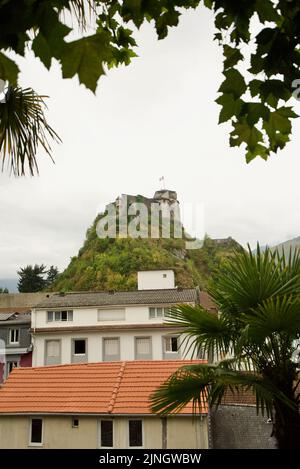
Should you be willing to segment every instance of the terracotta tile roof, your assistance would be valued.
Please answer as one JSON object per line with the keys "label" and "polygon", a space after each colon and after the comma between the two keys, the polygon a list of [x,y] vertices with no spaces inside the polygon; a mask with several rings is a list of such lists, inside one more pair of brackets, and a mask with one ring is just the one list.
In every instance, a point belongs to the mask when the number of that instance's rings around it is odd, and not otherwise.
{"label": "terracotta tile roof", "polygon": [[200,303],[205,309],[210,310],[217,311],[218,309],[216,305],[208,293],[204,291],[200,291]]}
{"label": "terracotta tile roof", "polygon": [[179,288],[175,288],[173,289],[149,290],[123,291],[109,292],[77,292],[61,294],[54,294],[37,305],[36,308],[52,308],[61,307],[65,308],[91,306],[116,306],[134,304],[142,304],[146,305],[155,304],[169,304],[192,303],[197,303],[197,290],[192,288],[183,289]]}
{"label": "terracotta tile roof", "polygon": [[[8,379],[0,390],[0,415],[4,413],[36,413],[43,414],[47,413],[96,414],[105,414],[118,415],[151,414],[149,406],[149,397],[157,387],[182,365],[189,363],[200,363],[204,361],[174,360],[170,361],[162,360],[160,361],[143,361],[109,362],[38,367],[39,368],[15,368],[10,374]],[[192,414],[192,405],[190,404],[180,412],[186,414]],[[203,405],[202,413],[207,413],[207,406]]]}

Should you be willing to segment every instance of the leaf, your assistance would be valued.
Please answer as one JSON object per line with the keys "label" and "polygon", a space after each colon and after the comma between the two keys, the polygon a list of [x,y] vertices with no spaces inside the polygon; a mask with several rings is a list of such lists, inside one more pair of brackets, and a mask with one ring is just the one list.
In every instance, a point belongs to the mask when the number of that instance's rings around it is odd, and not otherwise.
{"label": "leaf", "polygon": [[[43,2],[39,10],[39,34],[43,35],[38,40],[38,49],[40,54],[39,57],[43,63],[49,63],[49,59],[48,55],[50,51],[52,57],[59,59],[60,55],[65,45],[64,37],[71,31],[71,28],[60,22],[59,15],[48,2]],[[47,53],[45,57],[43,57],[43,53]],[[48,46],[48,53],[47,51],[47,47],[45,43],[46,42]],[[43,44],[39,44],[40,41]]]}
{"label": "leaf", "polygon": [[48,43],[45,38],[41,32],[39,32],[39,33],[35,38],[32,43],[32,49],[37,57],[39,57],[43,64],[49,69],[51,66],[52,57],[51,50]]}
{"label": "leaf", "polygon": [[257,144],[254,149],[246,151],[246,162],[249,163],[258,156],[260,156],[262,159],[267,160],[270,152],[269,151],[265,146],[261,144]]}
{"label": "leaf", "polygon": [[255,7],[256,10],[260,20],[262,22],[270,21],[271,22],[277,22],[280,18],[280,16],[274,7],[273,1],[269,0],[256,0]]}
{"label": "leaf", "polygon": [[250,93],[251,91],[251,96],[253,97],[257,96],[260,92],[260,88],[263,83],[261,80],[253,79],[255,80],[250,81],[249,85]]}
{"label": "leaf", "polygon": [[256,147],[258,143],[262,141],[263,137],[262,133],[255,126],[251,126],[246,122],[238,122],[234,124],[234,130],[231,132],[230,143],[231,146],[239,146],[243,143],[246,143],[250,151],[253,151]]}
{"label": "leaf", "polygon": [[231,94],[224,94],[215,101],[219,104],[223,106],[222,110],[220,111],[219,120],[219,124],[227,121],[234,116],[235,116],[239,115],[243,102],[241,99],[235,100],[233,95]]}
{"label": "leaf", "polygon": [[226,44],[225,44],[223,48],[223,55],[225,56],[224,65],[224,69],[230,68],[234,66],[241,60],[243,60],[243,56],[238,48],[233,48]]}
{"label": "leaf", "polygon": [[132,20],[136,27],[139,28],[141,25],[143,21],[143,15],[141,11],[141,6],[142,0],[124,0],[122,3],[121,15],[125,22]]}
{"label": "leaf", "polygon": [[6,79],[9,83],[13,85],[17,83],[18,73],[19,73],[19,69],[15,62],[10,59],[5,55],[1,52],[0,53],[0,79],[6,81]]}
{"label": "leaf", "polygon": [[288,141],[291,131],[292,126],[290,118],[298,117],[290,107],[281,107],[275,111],[271,112],[268,120],[263,123],[263,127],[267,134],[269,139],[271,150],[277,152],[278,148],[283,149]]}
{"label": "leaf", "polygon": [[243,95],[247,89],[247,87],[245,81],[243,77],[239,71],[235,69],[231,69],[229,70],[224,72],[224,75],[226,79],[224,81],[221,85],[218,91],[223,93],[226,94],[232,94],[236,99]]}
{"label": "leaf", "polygon": [[109,34],[102,32],[91,36],[66,44],[64,52],[61,59],[63,75],[64,78],[71,78],[76,74],[78,75],[80,83],[82,83],[89,89],[95,92],[99,77],[105,73],[103,67],[103,62],[109,62],[113,59],[112,50],[108,41]]}
{"label": "leaf", "polygon": [[254,125],[255,124],[261,119],[266,120],[269,118],[270,112],[269,108],[267,107],[263,104],[259,102],[251,102],[246,104],[247,116],[247,121],[250,125]]}

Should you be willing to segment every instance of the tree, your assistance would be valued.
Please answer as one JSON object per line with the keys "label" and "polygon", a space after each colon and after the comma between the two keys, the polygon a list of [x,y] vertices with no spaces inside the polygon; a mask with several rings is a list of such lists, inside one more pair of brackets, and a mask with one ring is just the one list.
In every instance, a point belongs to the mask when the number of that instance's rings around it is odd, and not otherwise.
{"label": "tree", "polygon": [[[192,348],[194,352],[209,353],[217,357],[214,364],[194,364],[182,367],[152,395],[153,411],[165,414],[179,410],[191,399],[196,407],[201,404],[201,397],[207,398],[211,406],[220,404],[225,393],[230,392],[237,393],[242,390],[251,389],[256,396],[257,410],[272,417],[274,434],[279,448],[300,448],[300,420],[299,405],[300,401],[299,356],[300,322],[300,252],[296,252],[287,259],[277,252],[273,253],[268,249],[263,254],[258,245],[257,256],[245,251],[228,260],[220,277],[209,292],[219,308],[220,316],[213,315],[199,306],[181,306],[172,310],[170,314],[170,322],[183,327],[185,347]],[[219,359],[225,354],[229,358]]]}
{"label": "tree", "polygon": [[47,271],[45,266],[43,264],[39,265],[33,266],[29,265],[21,269],[17,272],[20,278],[18,284],[18,291],[21,293],[33,292],[37,292],[41,291],[46,287],[47,283],[44,277]]}
{"label": "tree", "polygon": [[[87,88],[95,92],[98,80],[108,68],[129,64],[135,55],[136,44],[133,27],[140,28],[145,21],[153,22],[159,39],[165,39],[170,28],[178,25],[180,16],[186,9],[196,9],[201,3],[214,12],[216,32],[215,38],[223,49],[224,61],[223,73],[225,78],[219,89],[220,95],[216,101],[221,107],[219,123],[230,121],[233,129],[230,134],[230,146],[244,146],[247,163],[258,156],[266,159],[272,154],[285,147],[290,138],[293,118],[297,117],[291,106],[285,105],[294,94],[299,94],[300,77],[299,64],[300,30],[297,26],[300,19],[299,0],[184,0],[122,0],[18,0],[0,0],[0,79],[10,82],[12,94],[17,91],[19,68],[7,54],[10,50],[22,57],[29,47],[49,70],[53,58],[61,64],[63,78],[71,78],[76,75]],[[0,159],[10,158],[12,167],[16,174],[24,173],[24,161],[28,162],[31,173],[37,169],[33,155],[37,150],[34,143],[31,152],[23,152],[14,144],[15,154],[10,148],[10,133],[3,134],[3,127],[0,132],[4,140],[0,147]],[[18,121],[13,128],[14,141],[24,140],[23,130],[27,134],[26,144],[31,146],[31,134],[28,130],[28,121],[22,125]],[[53,138],[58,137],[45,121],[33,134],[33,142],[39,134],[44,141],[43,130]],[[254,20],[258,27],[250,28]],[[242,73],[240,65],[244,61]]]}
{"label": "tree", "polygon": [[9,292],[10,291],[6,288],[4,288],[0,287],[0,294],[8,294]]}
{"label": "tree", "polygon": [[58,268],[52,265],[47,272],[47,276],[46,281],[47,287],[53,284],[58,277],[59,273],[59,272]]}

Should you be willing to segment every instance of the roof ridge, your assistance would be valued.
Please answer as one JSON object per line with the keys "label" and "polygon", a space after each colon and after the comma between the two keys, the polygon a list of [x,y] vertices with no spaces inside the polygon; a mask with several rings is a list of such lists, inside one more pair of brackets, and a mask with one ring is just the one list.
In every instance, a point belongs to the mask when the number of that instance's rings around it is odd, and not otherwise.
{"label": "roof ridge", "polygon": [[126,365],[126,361],[123,361],[120,367],[120,370],[116,379],[116,381],[112,394],[111,399],[108,406],[108,413],[113,413],[113,412],[117,397],[120,386],[124,373],[124,372]]}
{"label": "roof ridge", "polygon": [[[195,287],[180,287],[176,286],[172,288],[158,288],[135,290],[114,290],[115,295],[116,294],[121,293],[136,293],[153,291],[157,291],[162,292],[160,291],[189,290],[195,290]],[[79,295],[87,295],[100,293],[109,294],[111,293],[107,290],[90,290],[86,291],[74,291],[66,292],[64,293],[64,297],[68,296],[68,295],[72,296]],[[60,296],[60,294],[58,293],[53,293],[50,299],[55,296]],[[42,301],[46,301],[50,298],[46,298],[46,299]]]}

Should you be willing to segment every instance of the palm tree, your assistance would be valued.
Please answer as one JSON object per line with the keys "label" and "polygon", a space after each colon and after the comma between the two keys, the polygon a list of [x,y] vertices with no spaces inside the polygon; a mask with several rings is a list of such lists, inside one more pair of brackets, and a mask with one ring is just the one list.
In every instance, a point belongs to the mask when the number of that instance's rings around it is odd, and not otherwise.
{"label": "palm tree", "polygon": [[200,306],[180,306],[171,310],[168,322],[181,327],[183,332],[183,344],[185,351],[192,350],[194,356],[200,354],[214,355],[214,363],[184,365],[151,396],[153,412],[165,414],[178,411],[189,402],[193,402],[195,412],[201,404],[203,398],[207,399],[211,406],[218,406],[226,393],[238,393],[244,390],[251,390],[256,396],[257,411],[272,417],[273,427],[273,434],[276,439],[278,448],[300,448],[299,378],[300,298],[300,252],[296,251],[287,257],[267,249],[263,253],[259,247],[255,256],[250,250],[239,252],[225,264],[221,274],[209,291],[219,310],[219,315],[212,315]]}
{"label": "palm tree", "polygon": [[[51,157],[52,152],[50,144],[50,140],[61,142],[60,138],[47,121],[44,112],[46,105],[44,100],[45,96],[38,95],[33,89],[29,88],[22,89],[17,83],[6,86],[5,93],[3,89],[3,81],[0,75],[0,163],[2,170],[7,168],[16,176],[25,175],[27,167],[31,175],[38,173],[37,156],[37,152],[39,145]],[[97,3],[93,0],[74,0],[67,1],[58,8],[61,15],[68,13],[73,21],[84,31],[87,26],[87,20],[92,17]],[[30,32],[35,33],[34,29]]]}
{"label": "palm tree", "polygon": [[24,175],[27,165],[31,175],[38,172],[36,157],[38,146],[43,147],[47,154],[51,157],[51,147],[49,143],[49,138],[59,142],[60,138],[47,122],[44,113],[45,104],[44,100],[45,96],[41,96],[37,94],[30,88],[23,89],[17,86],[8,86],[5,98],[0,105],[0,160],[4,169],[5,164],[15,176]]}

